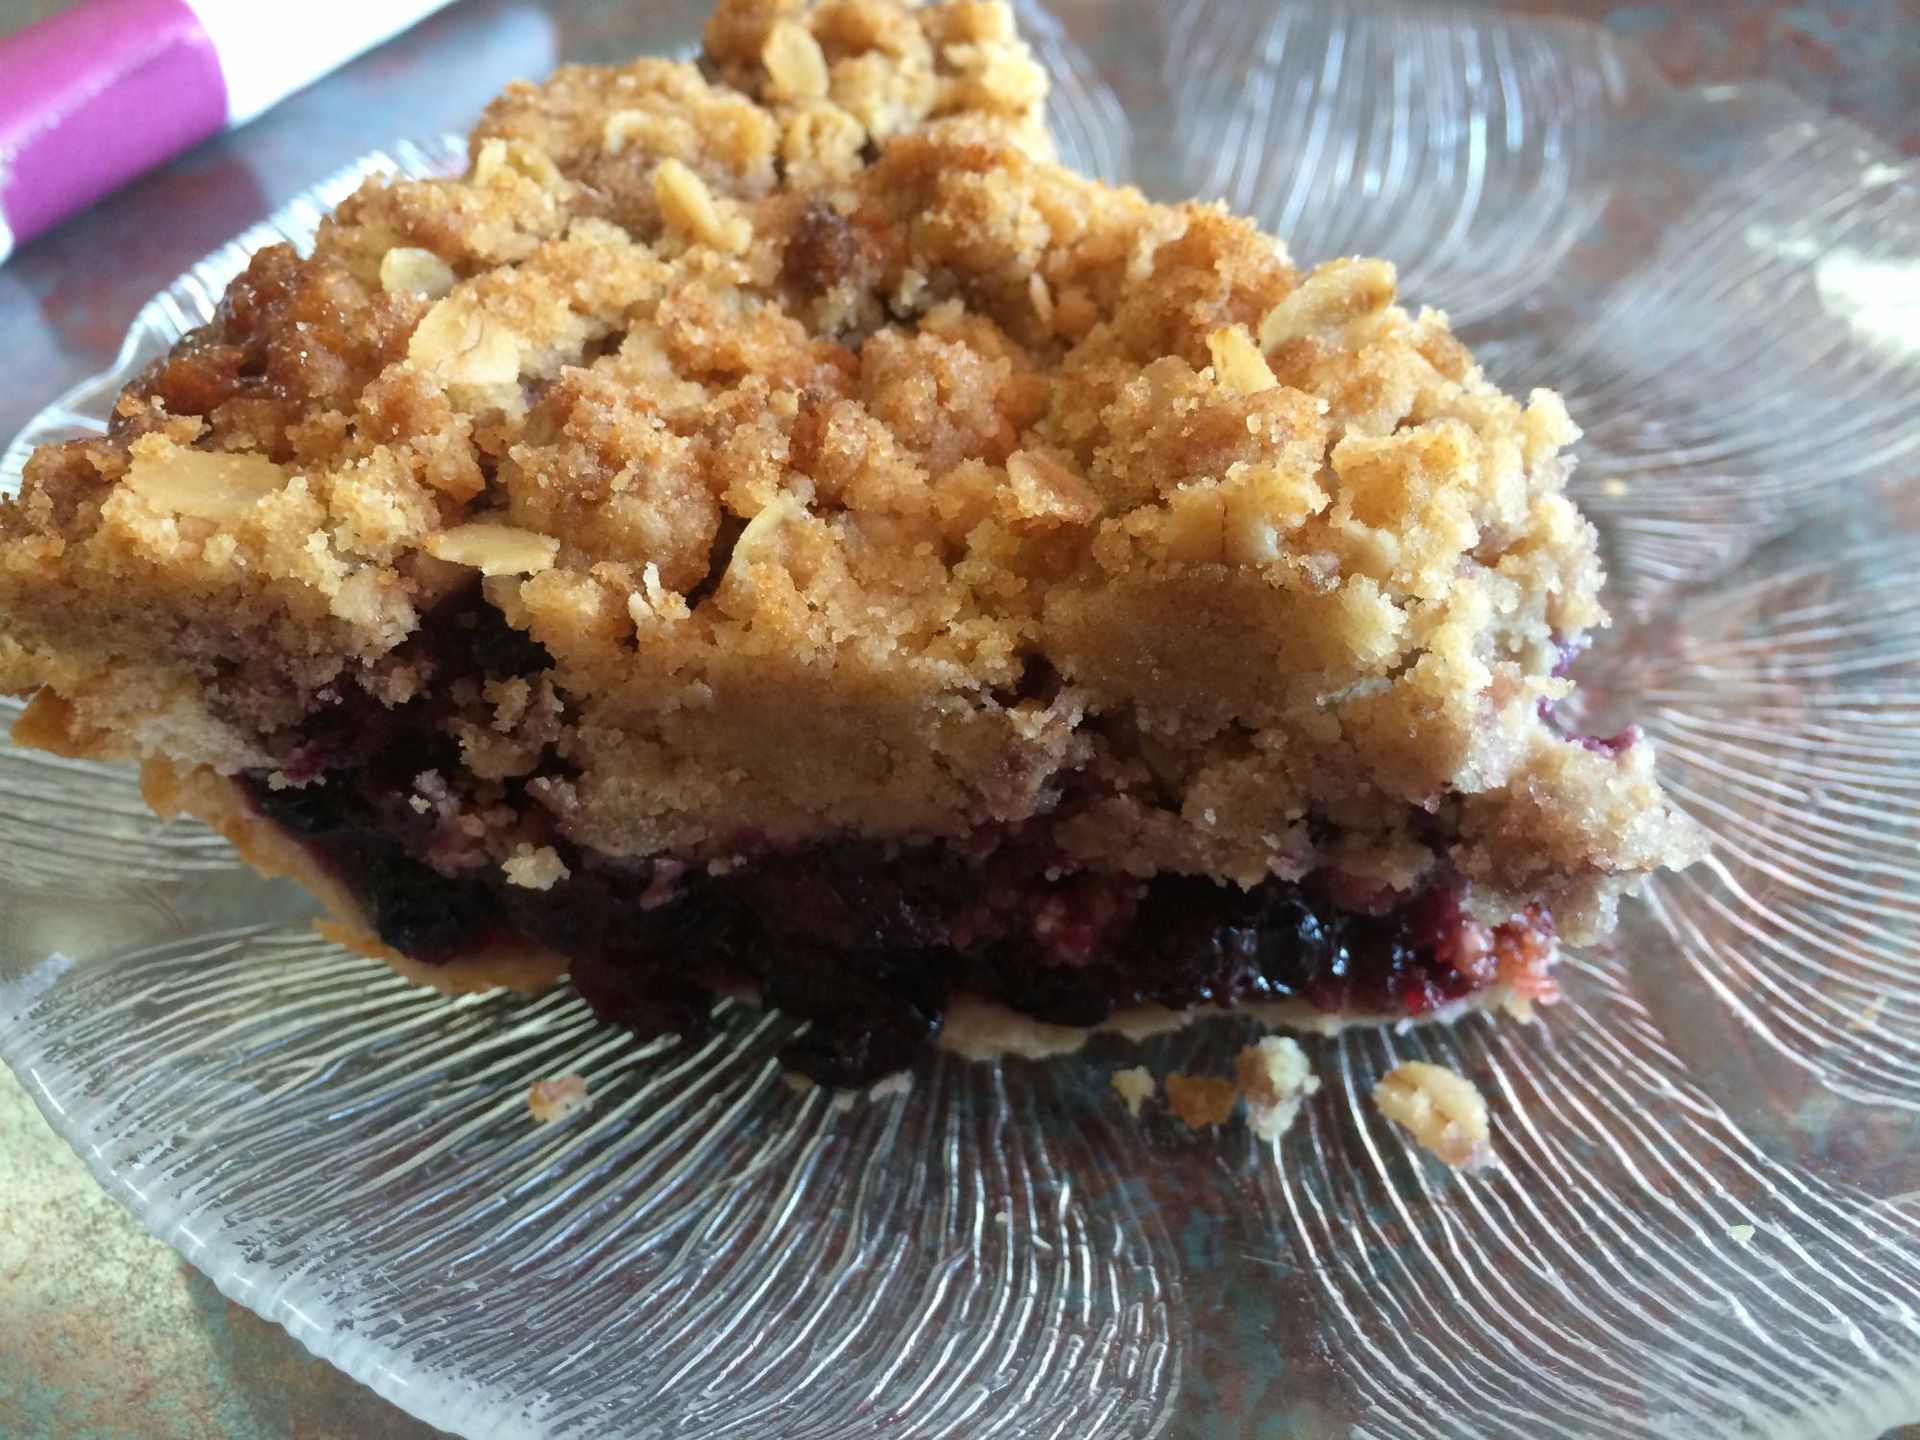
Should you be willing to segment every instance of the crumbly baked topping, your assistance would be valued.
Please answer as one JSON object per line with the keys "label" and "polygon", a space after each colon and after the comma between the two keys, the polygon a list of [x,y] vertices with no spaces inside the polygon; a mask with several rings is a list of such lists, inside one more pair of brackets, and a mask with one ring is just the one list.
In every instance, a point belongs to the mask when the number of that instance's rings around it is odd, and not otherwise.
{"label": "crumbly baked topping", "polygon": [[515,811],[537,805],[558,838],[607,856],[677,855],[724,864],[741,848],[839,835],[952,839],[1049,818],[1059,854],[1091,870],[1209,874],[1243,884],[1332,873],[1357,897],[1412,890],[1445,869],[1491,923],[1537,901],[1575,939],[1602,932],[1619,890],[1696,847],[1655,786],[1648,745],[1582,745],[1548,724],[1563,648],[1603,619],[1592,531],[1562,493],[1574,427],[1550,391],[1516,401],[1490,386],[1438,314],[1402,310],[1389,264],[1343,259],[1302,274],[1281,244],[1214,206],[1157,204],[1056,166],[1042,120],[1047,79],[1015,35],[1007,6],[982,0],[721,0],[700,66],[652,59],[512,87],[485,114],[459,179],[371,181],[323,227],[310,257],[263,251],[204,331],[121,398],[111,436],[41,450],[0,517],[0,685],[53,692],[100,750],[164,755],[226,772],[293,766],[290,735],[349,689],[396,706],[443,681],[403,647],[439,605],[472,584],[554,661],[534,679],[445,681],[465,772],[419,792],[519,886],[552,884],[559,858]]}

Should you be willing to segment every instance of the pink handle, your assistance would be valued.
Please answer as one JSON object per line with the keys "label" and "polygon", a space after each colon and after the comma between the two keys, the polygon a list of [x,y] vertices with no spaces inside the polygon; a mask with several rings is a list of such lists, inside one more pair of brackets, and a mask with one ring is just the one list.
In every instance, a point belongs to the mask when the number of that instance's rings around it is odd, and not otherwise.
{"label": "pink handle", "polygon": [[41,232],[140,173],[223,128],[228,116],[227,89],[212,42],[185,0],[86,0],[81,4],[0,41],[0,259],[5,257],[11,238],[22,240]]}

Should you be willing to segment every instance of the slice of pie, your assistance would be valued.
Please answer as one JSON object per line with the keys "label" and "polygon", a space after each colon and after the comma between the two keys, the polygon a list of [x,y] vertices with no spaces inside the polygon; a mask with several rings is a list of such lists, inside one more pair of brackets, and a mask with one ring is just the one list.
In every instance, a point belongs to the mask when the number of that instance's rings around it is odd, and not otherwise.
{"label": "slice of pie", "polygon": [[42,449],[0,516],[0,685],[35,696],[16,737],[76,754],[143,759],[153,805],[210,819],[260,868],[299,876],[333,912],[339,937],[448,989],[571,981],[605,1019],[652,1032],[696,1028],[716,993],[751,994],[811,1022],[788,1058],[816,1079],[852,1083],[900,1066],[939,1034],[966,1051],[1056,1049],[1092,1026],[1138,1026],[1239,1003],[1295,1025],[1391,1021],[1550,998],[1555,939],[1603,936],[1620,893],[1699,848],[1656,785],[1646,742],[1566,736],[1554,724],[1565,661],[1603,617],[1593,532],[1562,493],[1575,427],[1550,391],[1516,402],[1488,383],[1439,315],[1399,309],[1391,265],[1354,259],[1300,271],[1280,243],[1212,205],[1162,205],[1058,167],[1041,116],[1047,83],[998,2],[722,0],[698,62],[569,69],[504,94],[477,127],[463,178],[371,181],[323,227],[310,257],[268,248],[231,287],[215,319],[126,389],[107,437]]}

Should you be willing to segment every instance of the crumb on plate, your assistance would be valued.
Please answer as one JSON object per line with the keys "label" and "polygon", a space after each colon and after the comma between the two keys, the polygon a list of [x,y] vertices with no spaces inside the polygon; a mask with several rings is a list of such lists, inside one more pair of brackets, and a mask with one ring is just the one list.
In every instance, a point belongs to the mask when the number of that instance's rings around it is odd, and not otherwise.
{"label": "crumb on plate", "polygon": [[1272,1143],[1281,1137],[1294,1123],[1304,1099],[1318,1091],[1320,1084],[1297,1041],[1287,1036],[1269,1035],[1240,1051],[1235,1061],[1239,1089],[1246,1102],[1249,1124],[1261,1141]]}
{"label": "crumb on plate", "polygon": [[527,1102],[534,1119],[542,1125],[563,1121],[591,1106],[591,1096],[586,1082],[581,1076],[571,1075],[534,1082],[528,1093]]}
{"label": "crumb on plate", "polygon": [[1137,1118],[1141,1115],[1143,1108],[1157,1094],[1157,1085],[1152,1073],[1143,1065],[1114,1071],[1110,1077],[1110,1085],[1126,1106],[1131,1116]]}
{"label": "crumb on plate", "polygon": [[1889,1003],[1889,997],[1880,994],[1862,1008],[1848,1024],[1848,1030],[1855,1032],[1863,1032],[1876,1026],[1880,1021]]}
{"label": "crumb on plate", "polygon": [[1396,1065],[1378,1082],[1371,1095],[1380,1113],[1409,1132],[1421,1146],[1451,1168],[1476,1169],[1491,1161],[1488,1115],[1484,1099],[1472,1082],[1451,1069],[1424,1062],[1408,1061]]}
{"label": "crumb on plate", "polygon": [[1239,1100],[1239,1090],[1233,1080],[1208,1076],[1192,1076],[1175,1072],[1166,1077],[1165,1086],[1168,1108],[1190,1129],[1196,1130],[1221,1125],[1230,1119]]}

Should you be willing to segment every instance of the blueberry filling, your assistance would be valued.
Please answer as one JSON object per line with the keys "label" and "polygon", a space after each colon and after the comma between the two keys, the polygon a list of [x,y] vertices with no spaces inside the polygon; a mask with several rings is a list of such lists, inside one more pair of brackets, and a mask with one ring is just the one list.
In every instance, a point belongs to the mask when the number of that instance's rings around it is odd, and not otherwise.
{"label": "blueberry filling", "polygon": [[[1040,1021],[1086,1027],[1130,1006],[1229,1006],[1248,1000],[1298,1000],[1329,1013],[1416,1017],[1492,984],[1506,961],[1542,955],[1551,922],[1529,914],[1490,930],[1465,918],[1457,889],[1443,884],[1363,910],[1322,882],[1270,879],[1250,890],[1189,876],[1133,877],[1064,871],[1041,826],[1015,828],[969,848],[845,839],[785,850],[762,846],[724,867],[606,857],[551,838],[569,873],[546,891],[511,884],[497,863],[450,864],[434,852],[431,819],[406,800],[422,771],[456,775],[458,754],[430,700],[387,709],[362,697],[325,709],[282,749],[298,757],[307,783],[271,785],[261,773],[244,779],[257,810],[296,836],[361,898],[383,942],[425,963],[446,963],[478,944],[529,940],[568,958],[573,984],[602,1019],[646,1034],[698,1032],[716,993],[747,985],[778,1009],[811,1022],[782,1059],[823,1084],[859,1085],[904,1066],[936,1036],[951,996],[982,996]],[[439,674],[537,674],[550,658],[484,604],[466,603],[437,618],[426,644]],[[510,798],[537,815],[521,781]]]}
{"label": "blueberry filling", "polygon": [[[525,890],[481,872],[451,877],[409,854],[361,803],[312,799],[336,788],[274,790],[256,781],[249,786],[260,811],[303,837],[362,896],[385,943],[426,962],[448,960],[478,941],[522,936],[569,957],[575,987],[603,1019],[645,1033],[698,1031],[715,990],[747,983],[778,1009],[814,1022],[783,1058],[822,1084],[859,1084],[903,1066],[936,1035],[949,996],[966,991],[1038,1019],[1068,1025],[1097,1025],[1118,1009],[1143,1004],[1183,1007],[1298,998],[1325,1012],[1417,1016],[1483,988],[1496,974],[1492,958],[1464,964],[1448,953],[1462,922],[1455,892],[1436,887],[1374,915],[1340,909],[1313,885],[1271,880],[1249,891],[1194,877],[1044,879],[1012,841],[982,864],[938,846],[896,847],[850,840],[761,857],[716,876],[702,871],[680,878],[666,902],[649,904],[653,867],[569,856],[570,876],[547,891]],[[1070,944],[1032,918],[1064,909],[1097,912]]]}

